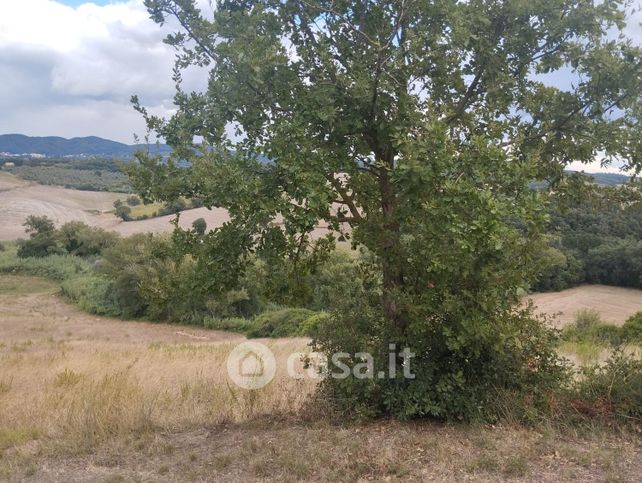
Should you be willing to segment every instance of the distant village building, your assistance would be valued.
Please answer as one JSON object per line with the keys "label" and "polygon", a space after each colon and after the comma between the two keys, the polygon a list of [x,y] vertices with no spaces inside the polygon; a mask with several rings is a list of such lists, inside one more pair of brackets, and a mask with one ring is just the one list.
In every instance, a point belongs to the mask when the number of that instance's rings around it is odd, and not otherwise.
{"label": "distant village building", "polygon": [[11,168],[15,167],[15,163],[11,162],[5,162],[3,165],[3,167],[4,169]]}

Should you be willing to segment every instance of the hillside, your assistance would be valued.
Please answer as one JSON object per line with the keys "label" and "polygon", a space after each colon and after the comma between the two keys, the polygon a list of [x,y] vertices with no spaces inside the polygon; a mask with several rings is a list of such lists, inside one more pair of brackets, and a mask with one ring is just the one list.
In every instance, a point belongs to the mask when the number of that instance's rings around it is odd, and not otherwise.
{"label": "hillside", "polygon": [[[0,426],[0,479],[4,481],[404,481],[638,481],[642,447],[639,437],[622,433],[555,431],[515,425],[449,425],[423,421],[397,422],[389,420],[333,423],[329,417],[319,417],[304,404],[315,388],[315,380],[290,378],[280,369],[273,383],[252,393],[237,389],[224,369],[229,350],[245,338],[231,333],[165,324],[90,316],[56,296],[58,285],[41,279],[0,275],[0,354],[2,358]],[[305,338],[261,339],[274,353],[281,369],[290,352],[308,352]],[[359,448],[355,449],[355,436],[359,438]]]}
{"label": "hillside", "polygon": [[[48,157],[63,156],[101,156],[130,158],[136,150],[148,146],[138,145],[130,145],[94,136],[68,139],[60,137],[32,137],[20,134],[5,134],[0,136],[0,152],[11,156],[30,154],[36,154]],[[157,146],[153,144],[150,149],[163,154],[168,154],[171,150],[167,145],[162,144]]]}

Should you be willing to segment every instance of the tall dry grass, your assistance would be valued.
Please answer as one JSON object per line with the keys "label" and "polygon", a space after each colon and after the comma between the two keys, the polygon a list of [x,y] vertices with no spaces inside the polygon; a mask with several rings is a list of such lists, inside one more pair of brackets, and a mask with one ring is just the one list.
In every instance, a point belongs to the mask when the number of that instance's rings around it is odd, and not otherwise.
{"label": "tall dry grass", "polygon": [[271,383],[262,389],[250,391],[239,388],[227,377],[226,360],[235,343],[155,344],[137,347],[116,345],[102,342],[88,346],[71,342],[37,342],[24,349],[6,347],[0,351],[0,447],[19,444],[31,439],[53,442],[71,451],[82,451],[108,439],[147,431],[178,430],[230,422],[242,422],[266,415],[296,414],[315,387],[315,380],[289,378],[285,372],[287,357],[293,352],[305,350],[305,340],[266,341],[277,359],[277,375]]}

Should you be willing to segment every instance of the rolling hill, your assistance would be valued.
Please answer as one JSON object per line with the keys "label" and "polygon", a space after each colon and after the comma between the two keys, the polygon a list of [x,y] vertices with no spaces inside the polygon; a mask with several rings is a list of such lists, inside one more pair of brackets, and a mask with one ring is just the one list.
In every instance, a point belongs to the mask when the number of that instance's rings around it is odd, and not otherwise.
{"label": "rolling hill", "polygon": [[[50,157],[79,156],[93,156],[130,158],[136,150],[148,146],[144,145],[130,145],[94,136],[68,139],[60,137],[33,137],[20,134],[5,134],[0,136],[0,153],[12,155],[31,155],[35,154]],[[151,145],[150,150],[162,154],[169,154],[171,148],[165,144]]]}

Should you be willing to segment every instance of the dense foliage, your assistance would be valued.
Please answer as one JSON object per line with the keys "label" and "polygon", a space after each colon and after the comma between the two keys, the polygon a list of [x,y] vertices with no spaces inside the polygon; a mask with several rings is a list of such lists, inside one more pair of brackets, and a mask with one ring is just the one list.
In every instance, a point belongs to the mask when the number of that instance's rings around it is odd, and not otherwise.
{"label": "dense foliage", "polygon": [[538,291],[560,290],[584,283],[598,283],[618,286],[642,288],[642,203],[637,200],[637,190],[626,197],[614,196],[613,190],[597,189],[597,198],[554,206],[551,212],[549,230],[554,239],[551,245],[542,255],[542,266],[546,268],[533,288]]}
{"label": "dense foliage", "polygon": [[[390,355],[379,352],[378,335],[385,324],[377,308],[378,296],[371,291],[372,257],[365,252],[358,257],[335,251],[316,265],[316,270],[300,274],[297,287],[282,285],[283,268],[253,258],[239,289],[225,291],[202,287],[194,255],[182,252],[183,243],[174,236],[138,235],[122,239],[74,221],[52,232],[64,254],[19,258],[15,244],[8,244],[0,254],[0,273],[32,274],[60,281],[62,295],[87,312],[100,315],[137,317],[195,324],[212,329],[237,331],[251,337],[313,336],[318,347],[327,350],[371,350],[377,361],[373,370],[389,370],[383,363]],[[573,380],[570,371],[555,355],[557,338],[525,311],[506,313],[501,320],[501,331],[477,319],[456,331],[446,331],[438,323],[431,326],[427,334],[414,333],[428,342],[434,359],[413,361],[412,372],[423,371],[422,381],[431,381],[428,386],[387,378],[375,384],[369,379],[346,380],[323,386],[324,394],[342,391],[343,406],[362,416],[392,411],[446,417],[445,406],[450,404],[455,412],[491,420],[502,416],[527,421],[560,417],[562,422],[601,419],[610,424],[616,419],[626,423],[639,416],[640,380],[642,369],[639,363],[619,352],[604,366],[585,366]],[[563,331],[564,340],[599,345],[642,344],[642,312],[633,316],[621,327],[603,324],[594,312],[579,313],[577,322]],[[53,225],[45,218],[33,218],[28,227],[32,233],[50,233]],[[480,385],[464,384],[470,378],[480,379]],[[481,391],[482,384],[494,388],[490,391]],[[288,300],[290,308],[276,303]],[[195,240],[205,236],[194,231]]]}
{"label": "dense foliage", "polygon": [[[232,221],[209,234],[202,244],[213,247],[193,254],[195,267],[210,265],[214,247],[235,261],[228,271],[204,274],[203,282],[238,288],[252,253],[277,267],[283,259],[293,289],[323,257],[335,237],[350,238],[354,246],[365,247],[370,258],[362,262],[360,292],[347,295],[333,317],[333,329],[319,334],[318,346],[327,352],[371,352],[383,365],[390,345],[416,353],[417,378],[326,380],[326,388],[338,404],[376,414],[469,419],[488,416],[488,394],[501,386],[528,393],[557,380],[557,367],[547,332],[526,313],[514,313],[519,293],[533,281],[539,260],[546,193],[529,189],[529,182],[546,180],[551,188],[560,187],[565,165],[573,161],[591,162],[599,152],[607,163],[616,158],[635,168],[640,158],[639,92],[642,85],[640,49],[604,33],[624,28],[623,2],[616,0],[594,4],[575,0],[442,2],[437,4],[402,0],[217,2],[211,16],[203,15],[194,0],[145,0],[152,18],[161,25],[171,17],[182,27],[165,41],[177,48],[175,114],[166,120],[152,116],[133,98],[150,127],[175,149],[168,162],[145,154],[129,169],[135,189],[146,199],[168,201],[183,196],[201,196],[205,205],[227,207]],[[208,89],[201,93],[183,92],[181,71],[192,65],[209,68]],[[571,70],[577,79],[568,90],[545,83],[539,75]],[[310,234],[319,224],[328,225],[335,234],[319,243],[311,242]],[[537,371],[528,371],[531,360],[541,361]],[[187,159],[189,168],[178,168]]]}

